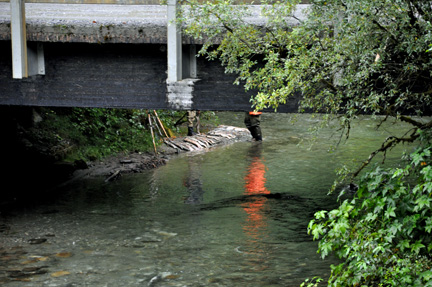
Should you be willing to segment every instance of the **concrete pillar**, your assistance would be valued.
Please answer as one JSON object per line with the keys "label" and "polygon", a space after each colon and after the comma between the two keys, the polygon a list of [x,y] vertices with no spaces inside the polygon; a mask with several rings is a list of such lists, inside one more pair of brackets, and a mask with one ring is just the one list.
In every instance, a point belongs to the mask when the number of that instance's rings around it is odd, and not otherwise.
{"label": "concrete pillar", "polygon": [[28,76],[39,75],[45,75],[44,54],[43,46],[41,42],[28,42],[27,45],[27,54],[28,72]]}
{"label": "concrete pillar", "polygon": [[182,69],[182,77],[183,79],[190,78],[197,78],[197,73],[196,52],[196,45],[184,45],[183,48]]}
{"label": "concrete pillar", "polygon": [[10,0],[11,10],[11,28],[12,50],[12,76],[17,79],[21,79],[28,76],[27,57],[26,33],[25,14],[25,4],[24,0]]}
{"label": "concrete pillar", "polygon": [[196,45],[190,45],[189,53],[190,57],[189,61],[190,65],[190,69],[189,67],[190,73],[190,77],[193,78],[197,78],[197,67],[196,50]]}
{"label": "concrete pillar", "polygon": [[168,59],[168,82],[176,82],[182,80],[182,41],[181,30],[178,26],[176,22],[176,16],[178,12],[179,6],[177,0],[168,0],[167,11],[167,25]]}

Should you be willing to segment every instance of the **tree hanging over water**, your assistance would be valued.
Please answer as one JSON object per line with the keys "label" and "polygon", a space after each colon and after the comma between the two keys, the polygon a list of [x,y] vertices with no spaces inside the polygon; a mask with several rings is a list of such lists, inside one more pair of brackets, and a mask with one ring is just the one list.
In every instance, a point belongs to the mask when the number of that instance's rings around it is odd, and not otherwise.
{"label": "tree hanging over water", "polygon": [[[184,33],[207,42],[199,53],[211,59],[220,59],[227,72],[238,74],[237,84],[244,84],[246,90],[258,91],[251,102],[257,110],[270,107],[275,108],[293,98],[296,93],[300,93],[299,112],[310,111],[324,114],[327,119],[338,119],[345,135],[349,135],[352,121],[361,114],[383,115],[382,120],[391,118],[408,123],[410,127],[402,137],[388,137],[352,175],[356,177],[377,153],[384,153],[399,143],[415,142],[418,147],[411,155],[402,156],[401,167],[392,169],[378,168],[365,174],[360,181],[358,191],[354,198],[344,201],[336,210],[318,212],[309,225],[308,231],[320,240],[319,251],[324,257],[333,252],[344,261],[339,265],[332,267],[332,274],[328,282],[328,286],[432,286],[432,259],[429,253],[432,249],[432,182],[431,133],[432,121],[424,116],[430,114],[432,103],[432,0],[311,0],[308,8],[299,13],[300,0],[262,1],[262,11],[255,15],[249,5],[235,5],[233,0],[183,0],[184,7],[180,20],[185,26]],[[263,21],[261,25],[250,25],[250,17]],[[304,286],[317,286],[317,281],[310,281]],[[212,45],[216,40],[220,45]]]}
{"label": "tree hanging over water", "polygon": [[[252,102],[256,109],[275,108],[285,103],[300,92],[302,96],[299,111],[313,111],[337,117],[348,136],[351,122],[358,114],[385,115],[410,123],[414,127],[401,138],[388,138],[379,151],[384,151],[401,142],[410,142],[418,138],[418,130],[432,128],[432,122],[425,122],[406,115],[420,115],[430,111],[432,90],[432,59],[431,55],[432,1],[416,0],[314,0],[306,10],[299,0],[271,1],[260,1],[263,5],[259,14],[254,14],[250,5],[234,5],[232,0],[203,1],[199,0],[185,0],[181,20],[186,24],[185,33],[196,38],[205,39],[206,44],[199,53],[211,59],[220,59],[227,72],[238,74],[237,83],[243,83],[246,90],[257,90]],[[249,17],[262,18],[262,25],[250,25]],[[212,45],[217,40],[221,39],[219,46]]]}

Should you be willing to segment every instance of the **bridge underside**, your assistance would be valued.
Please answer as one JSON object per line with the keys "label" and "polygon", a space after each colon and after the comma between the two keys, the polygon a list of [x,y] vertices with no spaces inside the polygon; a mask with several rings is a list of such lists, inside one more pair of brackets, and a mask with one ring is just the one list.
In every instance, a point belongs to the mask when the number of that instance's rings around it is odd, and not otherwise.
{"label": "bridge underside", "polygon": [[[22,79],[12,79],[11,52],[4,52],[0,54],[0,105],[76,107],[132,108],[145,109],[185,109],[170,102],[167,95],[167,50],[165,44],[100,44],[78,43],[59,43],[43,42],[45,66],[45,75],[38,75]],[[225,73],[219,62],[210,62],[202,58],[197,58],[197,81],[194,81],[190,108],[199,110],[230,111],[250,110],[251,106],[250,101],[251,94],[246,93],[242,86],[232,85],[236,76]],[[297,108],[294,100],[292,104],[281,106],[278,112],[296,112]],[[0,50],[5,51],[10,51],[10,41],[0,41]]]}

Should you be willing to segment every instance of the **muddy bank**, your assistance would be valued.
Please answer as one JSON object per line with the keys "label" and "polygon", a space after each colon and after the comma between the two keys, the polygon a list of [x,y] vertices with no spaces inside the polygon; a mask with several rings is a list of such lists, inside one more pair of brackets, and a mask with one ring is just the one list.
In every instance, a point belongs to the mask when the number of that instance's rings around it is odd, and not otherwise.
{"label": "muddy bank", "polygon": [[120,174],[136,173],[155,168],[165,164],[167,160],[179,154],[189,152],[203,152],[225,145],[241,141],[247,141],[252,140],[248,129],[230,126],[221,125],[206,133],[198,134],[191,136],[165,139],[164,143],[157,148],[157,154],[153,153],[134,153],[125,155],[123,154],[106,158],[101,161],[89,163],[87,169],[82,169],[75,171],[71,179],[63,184],[85,177],[95,177],[104,176],[107,182],[115,180],[122,176]]}

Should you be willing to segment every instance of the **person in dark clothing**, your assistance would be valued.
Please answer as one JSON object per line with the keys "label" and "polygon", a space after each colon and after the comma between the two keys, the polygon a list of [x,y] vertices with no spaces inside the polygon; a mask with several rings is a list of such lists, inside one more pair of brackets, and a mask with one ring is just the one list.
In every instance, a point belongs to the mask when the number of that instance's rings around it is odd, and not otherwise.
{"label": "person in dark clothing", "polygon": [[262,137],[260,125],[260,116],[263,112],[250,111],[245,113],[245,117],[244,122],[246,126],[250,132],[254,140],[258,141],[262,141]]}
{"label": "person in dark clothing", "polygon": [[200,124],[200,118],[199,120],[200,111],[193,110],[189,110],[188,113],[187,117],[188,119],[188,132],[187,136],[191,136],[195,134],[194,131],[194,121],[198,122],[197,123],[196,128],[197,128],[197,132],[199,135],[200,131],[199,132]]}

